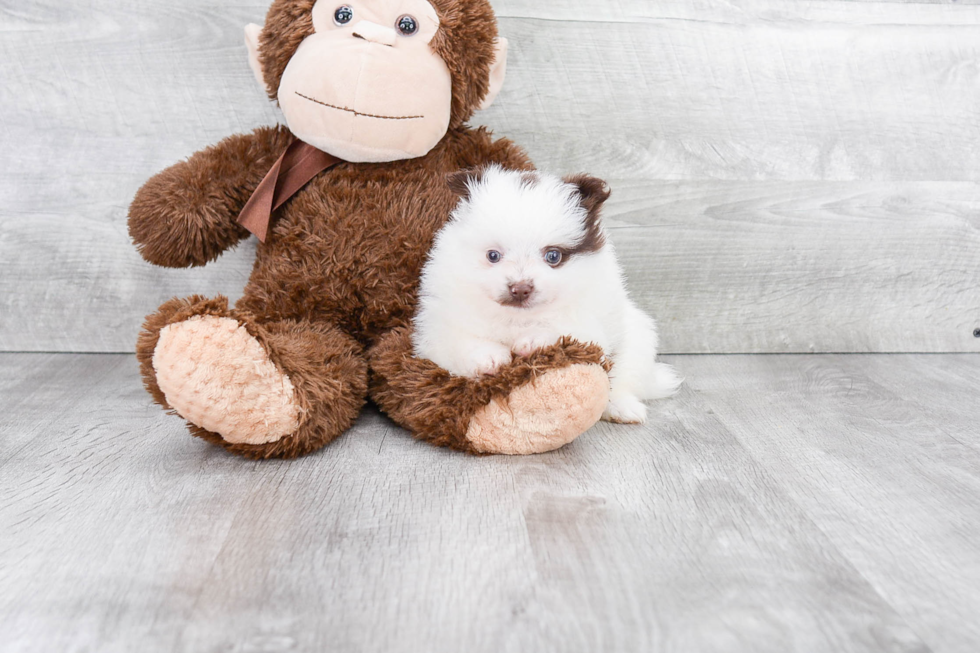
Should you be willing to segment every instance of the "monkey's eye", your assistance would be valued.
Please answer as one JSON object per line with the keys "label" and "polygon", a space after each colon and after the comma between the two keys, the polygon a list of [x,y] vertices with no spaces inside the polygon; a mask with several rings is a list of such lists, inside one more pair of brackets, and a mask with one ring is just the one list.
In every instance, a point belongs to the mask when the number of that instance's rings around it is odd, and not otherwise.
{"label": "monkey's eye", "polygon": [[396,26],[401,35],[410,36],[416,33],[418,29],[418,25],[416,19],[409,15],[403,15],[397,21]]}
{"label": "monkey's eye", "polygon": [[353,11],[351,7],[346,5],[343,5],[336,9],[334,16],[334,21],[336,25],[341,26],[349,23],[353,17]]}
{"label": "monkey's eye", "polygon": [[545,260],[550,266],[554,267],[561,263],[563,257],[561,251],[557,249],[549,249],[545,254]]}
{"label": "monkey's eye", "polygon": [[502,256],[499,251],[493,250],[489,250],[487,253],[487,258],[489,262],[493,264],[497,263],[501,260]]}

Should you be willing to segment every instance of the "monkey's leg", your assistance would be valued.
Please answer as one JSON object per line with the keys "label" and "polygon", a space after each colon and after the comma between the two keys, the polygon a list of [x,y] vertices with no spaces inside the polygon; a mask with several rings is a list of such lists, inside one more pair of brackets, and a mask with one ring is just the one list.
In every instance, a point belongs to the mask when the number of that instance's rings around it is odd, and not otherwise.
{"label": "monkey's leg", "polygon": [[156,313],[148,317],[136,346],[145,386],[158,403],[186,419],[192,434],[249,458],[294,457],[317,450],[344,432],[355,420],[366,399],[367,364],[359,344],[334,326],[305,321],[255,322],[249,315],[228,310],[226,298],[208,299],[198,296],[166,302]]}
{"label": "monkey's leg", "polygon": [[413,357],[409,328],[399,328],[385,335],[367,352],[370,368],[370,396],[388,415],[419,438],[436,444],[474,453],[531,454],[556,449],[572,441],[598,421],[608,401],[609,381],[602,353],[598,347],[564,339],[560,343],[518,358],[491,376],[476,379],[453,376],[433,363]]}

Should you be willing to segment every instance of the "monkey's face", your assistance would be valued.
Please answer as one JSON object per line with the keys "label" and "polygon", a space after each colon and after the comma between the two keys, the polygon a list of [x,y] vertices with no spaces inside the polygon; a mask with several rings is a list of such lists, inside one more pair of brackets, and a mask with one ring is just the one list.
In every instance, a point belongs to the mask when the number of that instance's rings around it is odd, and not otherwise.
{"label": "monkey's face", "polygon": [[284,70],[277,96],[289,128],[299,139],[348,161],[376,162],[419,157],[430,151],[446,133],[451,117],[452,85],[450,70],[430,45],[439,28],[439,17],[427,0],[318,0],[312,11],[314,33],[304,39]]}

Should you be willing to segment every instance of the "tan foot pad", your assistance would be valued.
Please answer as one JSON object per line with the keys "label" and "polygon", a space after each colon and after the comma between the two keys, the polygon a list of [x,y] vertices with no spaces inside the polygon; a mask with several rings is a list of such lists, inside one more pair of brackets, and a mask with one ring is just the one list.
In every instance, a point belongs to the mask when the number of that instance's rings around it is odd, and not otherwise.
{"label": "tan foot pad", "polygon": [[168,402],[180,416],[198,426],[221,436],[228,442],[246,444],[263,444],[276,441],[297,430],[301,411],[294,399],[294,388],[289,378],[276,367],[260,344],[235,319],[210,316],[198,316],[163,328],[153,355],[153,365],[158,383]]}
{"label": "tan foot pad", "polygon": [[609,384],[608,376],[601,366],[579,364],[549,372],[530,384],[517,389],[504,400],[495,400],[476,414],[471,420],[466,436],[477,450],[484,453],[515,454],[530,454],[551,451],[569,443],[597,422],[605,409],[608,400]]}

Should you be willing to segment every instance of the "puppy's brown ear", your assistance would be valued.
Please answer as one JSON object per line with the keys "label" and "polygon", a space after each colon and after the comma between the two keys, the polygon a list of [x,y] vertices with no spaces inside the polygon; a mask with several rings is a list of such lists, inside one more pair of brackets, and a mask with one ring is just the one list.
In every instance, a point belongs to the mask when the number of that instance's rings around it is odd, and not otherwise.
{"label": "puppy's brown ear", "polygon": [[582,243],[578,246],[584,251],[597,251],[605,245],[605,238],[600,225],[600,209],[611,193],[605,181],[586,174],[579,174],[567,177],[562,180],[576,187],[582,207],[586,210],[586,216],[584,222],[584,237]]}
{"label": "puppy's brown ear", "polygon": [[469,199],[472,187],[482,181],[485,172],[485,168],[469,168],[447,175],[447,181],[450,189],[462,199]]}
{"label": "puppy's brown ear", "polygon": [[581,199],[580,202],[583,207],[591,215],[595,214],[595,219],[598,220],[598,212],[603,203],[609,198],[611,193],[605,181],[584,173],[566,177],[562,180],[576,187]]}

